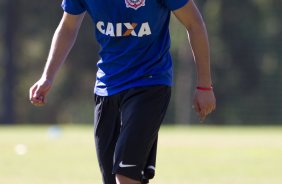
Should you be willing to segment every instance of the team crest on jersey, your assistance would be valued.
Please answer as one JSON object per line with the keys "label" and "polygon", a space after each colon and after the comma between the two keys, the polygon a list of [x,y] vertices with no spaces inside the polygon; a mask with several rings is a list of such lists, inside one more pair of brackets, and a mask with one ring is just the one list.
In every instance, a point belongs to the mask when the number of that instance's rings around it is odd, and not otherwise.
{"label": "team crest on jersey", "polygon": [[144,6],[145,6],[145,0],[125,0],[126,7],[128,8],[132,8],[136,10],[141,7]]}

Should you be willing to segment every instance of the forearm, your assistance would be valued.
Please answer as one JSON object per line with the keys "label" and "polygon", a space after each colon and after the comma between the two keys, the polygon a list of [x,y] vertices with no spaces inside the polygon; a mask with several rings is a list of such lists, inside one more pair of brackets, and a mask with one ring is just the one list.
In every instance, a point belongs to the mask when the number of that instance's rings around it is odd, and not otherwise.
{"label": "forearm", "polygon": [[64,62],[71,49],[72,48],[77,36],[78,29],[73,29],[69,28],[62,22],[61,22],[55,32],[52,41],[51,46],[46,64],[43,72],[42,77],[50,81],[53,81],[57,73],[61,66]]}
{"label": "forearm", "polygon": [[191,46],[195,62],[196,62],[197,72],[197,85],[204,87],[207,87],[211,85],[210,62],[210,54],[208,38],[206,28],[204,24],[204,22],[199,11],[193,1],[194,0],[190,0],[186,5],[179,9],[175,11],[174,12],[175,15],[185,27],[186,28],[188,32],[188,36]]}
{"label": "forearm", "polygon": [[209,43],[206,29],[204,23],[198,23],[200,24],[193,25],[189,30],[189,31],[188,35],[192,50],[194,58],[195,64],[196,62],[197,74],[197,85],[199,86],[206,87],[211,86],[212,82],[210,70],[210,54]]}

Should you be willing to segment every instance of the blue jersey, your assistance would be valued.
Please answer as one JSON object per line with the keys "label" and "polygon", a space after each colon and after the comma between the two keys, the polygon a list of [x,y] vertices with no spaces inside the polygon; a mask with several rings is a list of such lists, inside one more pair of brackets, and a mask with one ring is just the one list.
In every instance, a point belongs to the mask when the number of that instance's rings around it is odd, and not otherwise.
{"label": "blue jersey", "polygon": [[76,15],[87,11],[90,15],[95,25],[95,32],[96,38],[101,47],[99,54],[101,59],[97,63],[98,68],[94,92],[101,96],[109,96],[132,87],[156,85],[172,85],[172,60],[169,51],[170,46],[169,23],[171,11],[179,8],[185,5],[190,0],[94,0],[63,0],[62,7],[67,13]]}

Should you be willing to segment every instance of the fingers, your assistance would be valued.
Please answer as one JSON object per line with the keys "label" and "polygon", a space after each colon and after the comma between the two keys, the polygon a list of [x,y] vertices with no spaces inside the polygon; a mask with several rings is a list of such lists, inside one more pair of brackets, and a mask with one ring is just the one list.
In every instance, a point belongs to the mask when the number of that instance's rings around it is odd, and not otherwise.
{"label": "fingers", "polygon": [[32,100],[32,98],[37,88],[37,85],[36,84],[32,86],[29,91],[29,99]]}
{"label": "fingers", "polygon": [[195,107],[195,109],[198,115],[199,119],[201,123],[205,121],[203,120],[205,120],[207,115],[208,115],[213,111],[205,108],[200,109],[202,108],[198,108],[197,111]]}
{"label": "fingers", "polygon": [[47,100],[46,101],[46,96],[48,92],[51,89],[52,83],[53,82],[47,79],[41,79],[38,81],[30,88],[29,93],[29,98],[31,103],[36,106],[42,106],[46,104]]}
{"label": "fingers", "polygon": [[42,96],[38,96],[40,97],[37,97],[31,101],[32,104],[39,107],[45,105],[44,97]]}
{"label": "fingers", "polygon": [[210,105],[203,108],[203,113],[207,115],[214,111],[215,109],[215,105],[211,104]]}
{"label": "fingers", "polygon": [[216,106],[216,101],[213,93],[206,93],[197,92],[194,97],[194,100],[193,107],[197,113],[199,117],[201,123],[202,122],[205,120],[205,119],[207,115],[208,115],[215,110]]}
{"label": "fingers", "polygon": [[37,85],[35,86],[33,86],[30,90],[30,101],[33,105],[37,106],[41,106],[45,105],[45,98],[44,94],[43,94],[39,91],[40,87],[39,89]]}
{"label": "fingers", "polygon": [[201,123],[205,120],[206,116],[210,113],[207,109],[206,111],[206,108],[201,108],[199,104],[198,103],[194,105],[194,108],[198,115],[199,119]]}

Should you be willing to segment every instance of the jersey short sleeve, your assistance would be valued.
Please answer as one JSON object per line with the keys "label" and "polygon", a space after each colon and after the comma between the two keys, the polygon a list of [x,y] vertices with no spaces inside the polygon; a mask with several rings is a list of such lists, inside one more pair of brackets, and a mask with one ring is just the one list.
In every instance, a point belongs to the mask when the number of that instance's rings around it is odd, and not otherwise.
{"label": "jersey short sleeve", "polygon": [[65,12],[69,13],[70,14],[77,15],[82,13],[86,10],[82,2],[80,1],[82,0],[63,0],[61,6]]}
{"label": "jersey short sleeve", "polygon": [[163,4],[170,10],[173,11],[178,9],[185,5],[189,0],[162,0]]}

